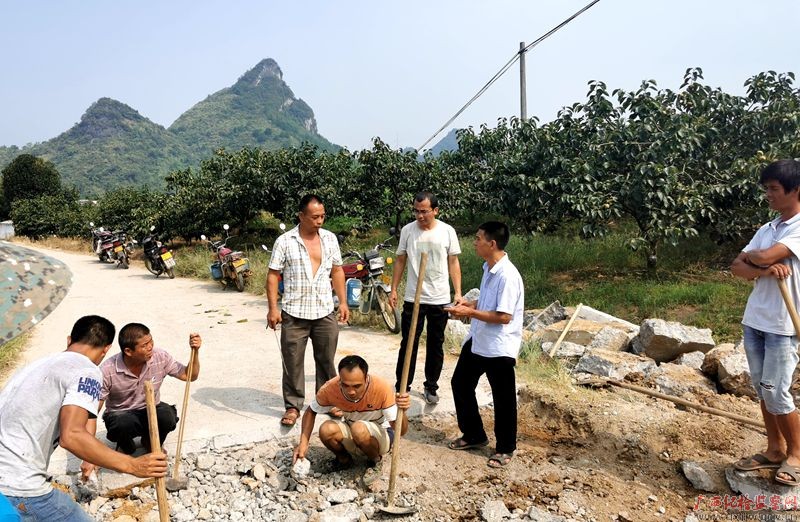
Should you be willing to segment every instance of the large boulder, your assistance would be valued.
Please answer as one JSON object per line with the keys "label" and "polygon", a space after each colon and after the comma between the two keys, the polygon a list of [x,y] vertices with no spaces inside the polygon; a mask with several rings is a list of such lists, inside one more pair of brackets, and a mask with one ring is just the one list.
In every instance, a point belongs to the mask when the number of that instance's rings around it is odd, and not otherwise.
{"label": "large boulder", "polygon": [[757,397],[756,391],[753,387],[745,353],[734,352],[719,359],[717,371],[717,378],[720,385],[724,390],[738,396],[747,396],[753,398]]}
{"label": "large boulder", "polygon": [[634,353],[643,354],[659,362],[671,361],[684,353],[695,351],[708,352],[716,346],[710,329],[702,329],[683,325],[677,322],[670,322],[659,319],[647,319],[642,323],[638,336],[633,340],[632,347]]}
{"label": "large boulder", "polygon": [[620,352],[597,349],[587,349],[574,369],[574,373],[587,373],[619,380],[623,380],[628,375],[635,373],[646,375],[657,366],[652,359],[625,352]]}
{"label": "large boulder", "polygon": [[625,332],[613,326],[605,326],[596,333],[588,347],[594,349],[602,349],[612,351],[627,351],[630,343],[629,335]]}
{"label": "large boulder", "polygon": [[468,334],[471,326],[456,319],[449,319],[446,325],[445,332],[445,337],[453,339],[460,344],[462,343],[464,339]]}
{"label": "large boulder", "polygon": [[[584,354],[587,348],[584,346],[566,341],[561,343],[561,344],[557,350],[553,355],[554,358],[561,359],[573,363],[577,362]],[[544,355],[549,355],[552,348],[555,343],[551,342],[545,342],[541,344],[541,350]]]}
{"label": "large boulder", "polygon": [[645,380],[645,384],[658,390],[665,394],[680,397],[693,394],[712,393],[716,393],[716,388],[715,384],[697,369],[682,365],[669,363],[664,363],[651,369],[647,374]]}
{"label": "large boulder", "polygon": [[524,329],[534,331],[543,328],[552,324],[566,319],[567,315],[565,309],[558,300],[550,304],[544,309],[540,311],[532,310],[525,311],[524,318]]}
{"label": "large boulder", "polygon": [[[597,334],[607,326],[605,324],[580,319],[576,319],[573,323],[564,340],[570,342],[586,346],[589,345]],[[542,342],[555,342],[560,336],[564,329],[567,325],[569,321],[563,320],[545,327],[542,331],[541,338]]]}
{"label": "large boulder", "polygon": [[675,364],[683,365],[700,371],[704,362],[706,354],[699,351],[695,351],[683,354],[673,361],[671,361]]}
{"label": "large boulder", "polygon": [[701,366],[701,371],[711,377],[717,377],[718,369],[720,359],[729,355],[733,354],[736,350],[735,346],[731,343],[724,343],[717,346],[705,354],[704,360]]}
{"label": "large boulder", "polygon": [[604,324],[614,327],[627,332],[636,334],[639,330],[639,326],[601,311],[595,309],[586,305],[582,305],[579,312],[578,317],[586,320]]}

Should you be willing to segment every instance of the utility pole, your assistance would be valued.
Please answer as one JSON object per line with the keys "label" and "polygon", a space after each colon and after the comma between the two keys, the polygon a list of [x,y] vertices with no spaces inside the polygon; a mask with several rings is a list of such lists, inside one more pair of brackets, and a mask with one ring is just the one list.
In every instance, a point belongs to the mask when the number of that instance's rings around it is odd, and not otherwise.
{"label": "utility pole", "polygon": [[520,44],[520,50],[519,52],[520,56],[519,60],[520,66],[520,118],[523,122],[527,120],[526,82],[525,55],[525,48],[526,46],[523,40]]}

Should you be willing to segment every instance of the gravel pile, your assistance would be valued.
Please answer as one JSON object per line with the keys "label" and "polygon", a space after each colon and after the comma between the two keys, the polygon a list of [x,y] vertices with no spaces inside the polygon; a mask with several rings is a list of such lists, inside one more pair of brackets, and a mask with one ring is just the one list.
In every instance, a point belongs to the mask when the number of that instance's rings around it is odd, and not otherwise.
{"label": "gravel pile", "polygon": [[[187,489],[169,494],[171,520],[187,522],[197,520],[222,521],[251,521],[262,520],[340,522],[372,519],[379,512],[377,507],[386,504],[385,493],[389,470],[388,461],[384,469],[384,479],[371,486],[375,491],[363,487],[360,481],[365,466],[357,464],[348,470],[338,471],[333,470],[333,455],[318,447],[309,455],[313,463],[311,470],[292,471],[292,442],[284,440],[184,456],[180,472],[190,479]],[[127,497],[111,499],[101,496],[85,486],[76,484],[73,488],[86,510],[99,521],[130,522],[137,520],[158,521],[155,487],[133,487]],[[413,505],[413,496],[399,493],[394,504],[400,506]],[[404,520],[422,520],[417,515]]]}

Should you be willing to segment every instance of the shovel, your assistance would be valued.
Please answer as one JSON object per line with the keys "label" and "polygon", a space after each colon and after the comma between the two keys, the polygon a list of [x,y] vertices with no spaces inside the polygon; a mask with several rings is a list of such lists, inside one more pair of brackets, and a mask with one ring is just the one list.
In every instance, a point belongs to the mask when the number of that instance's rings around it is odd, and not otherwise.
{"label": "shovel", "polygon": [[176,453],[173,468],[173,476],[166,479],[166,489],[171,492],[186,489],[188,482],[188,477],[179,477],[179,469],[181,461],[181,452],[187,413],[189,393],[190,389],[191,375],[196,355],[196,350],[191,348],[187,371],[188,373],[185,386],[185,390],[181,413],[180,423]]}
{"label": "shovel", "polygon": [[794,304],[784,279],[777,279],[778,286],[791,319],[797,336],[800,337],[800,318]]}
{"label": "shovel", "polygon": [[[153,386],[149,379],[144,382],[151,449],[151,453],[162,453],[158,428],[158,424]],[[159,517],[160,522],[169,522],[170,516],[170,511],[165,484],[165,480],[162,476],[156,479],[156,488]]]}
{"label": "shovel", "polygon": [[[393,442],[390,478],[387,496],[387,506],[377,506],[380,511],[388,514],[397,515],[413,514],[417,511],[417,507],[403,507],[394,505],[396,479],[399,466],[399,456],[400,442],[402,438],[401,432],[405,414],[404,410],[399,409],[395,425],[398,429]],[[417,284],[412,315],[399,390],[407,390],[408,377],[415,336],[420,304],[420,299],[427,261],[428,253],[421,253]]]}

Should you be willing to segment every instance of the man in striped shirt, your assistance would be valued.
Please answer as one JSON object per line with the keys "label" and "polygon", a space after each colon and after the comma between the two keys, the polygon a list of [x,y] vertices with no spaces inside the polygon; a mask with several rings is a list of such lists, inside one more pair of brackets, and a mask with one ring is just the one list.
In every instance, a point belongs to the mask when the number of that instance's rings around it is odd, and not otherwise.
{"label": "man in striped shirt", "polygon": [[[349,467],[353,462],[353,456],[364,456],[370,461],[362,481],[368,486],[381,475],[382,457],[390,450],[395,434],[398,407],[405,411],[410,407],[409,393],[395,393],[389,382],[379,377],[368,374],[368,364],[362,357],[355,355],[343,357],[338,366],[338,376],[325,383],[303,415],[300,441],[294,452],[293,461],[305,458],[317,414],[328,413],[335,407],[344,412],[341,419],[328,420],[320,426],[319,433],[321,442],[336,455],[336,468]],[[404,435],[408,429],[408,415],[404,415],[400,434]]]}
{"label": "man in striped shirt", "polygon": [[[268,303],[267,321],[270,328],[276,329],[278,324],[282,324],[280,341],[283,365],[282,388],[285,412],[281,420],[282,425],[290,427],[295,424],[303,405],[305,394],[304,358],[307,342],[311,339],[316,367],[316,390],[335,375],[334,358],[337,346],[339,330],[334,310],[331,284],[339,300],[339,320],[344,323],[348,321],[349,311],[345,294],[345,280],[340,249],[335,234],[322,228],[326,217],[323,202],[319,196],[308,194],[299,201],[298,226],[277,237],[269,264],[266,288]],[[284,292],[280,308],[278,304],[278,284],[282,273]]]}
{"label": "man in striped shirt", "polygon": [[[144,386],[145,381],[151,381],[154,390],[160,442],[162,446],[168,433],[175,429],[178,419],[175,405],[160,402],[160,386],[167,375],[186,381],[189,377],[194,382],[200,373],[199,351],[202,341],[199,334],[191,333],[189,337],[190,350],[195,350],[194,362],[191,369],[174,359],[168,352],[154,347],[153,338],[148,327],[138,323],[130,323],[121,329],[118,336],[121,352],[107,359],[101,364],[102,380],[98,413],[106,406],[103,420],[106,426],[108,440],[117,443],[117,450],[127,454],[133,454],[136,448],[134,438],[141,437],[141,446],[149,451],[150,445]],[[88,476],[94,467],[85,461],[81,466],[84,476]],[[93,435],[96,431],[96,418],[87,422],[87,428]]]}

